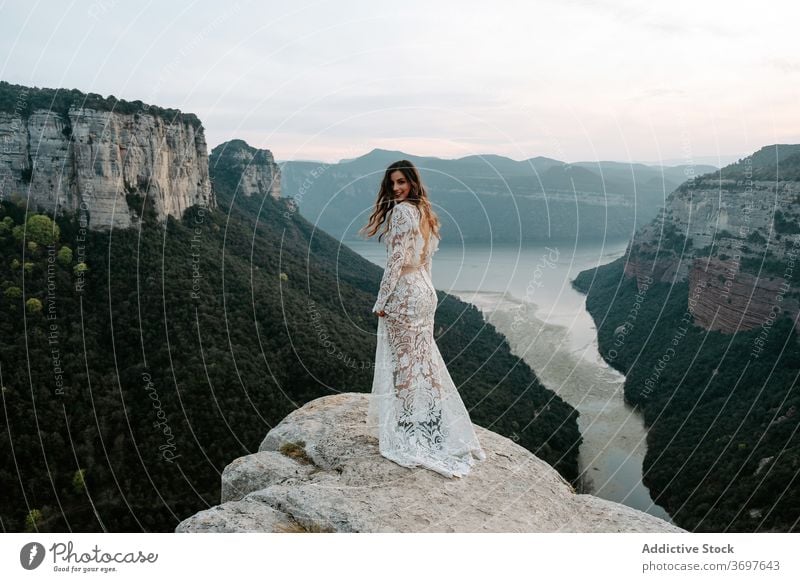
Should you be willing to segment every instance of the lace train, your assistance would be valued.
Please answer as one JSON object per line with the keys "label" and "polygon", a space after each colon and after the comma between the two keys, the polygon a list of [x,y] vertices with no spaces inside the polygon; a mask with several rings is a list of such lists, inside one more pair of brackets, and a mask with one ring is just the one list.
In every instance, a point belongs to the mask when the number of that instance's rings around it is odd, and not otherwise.
{"label": "lace train", "polygon": [[[469,415],[450,377],[435,341],[431,342],[425,361],[414,364],[408,360],[405,366],[400,365],[392,352],[386,320],[379,318],[375,374],[368,415],[368,424],[371,434],[379,439],[379,449],[383,456],[405,467],[423,466],[447,477],[460,477],[468,474],[476,459],[485,460],[486,456],[477,439]],[[394,389],[396,378],[405,376],[412,369],[429,368],[434,374],[407,388]]]}

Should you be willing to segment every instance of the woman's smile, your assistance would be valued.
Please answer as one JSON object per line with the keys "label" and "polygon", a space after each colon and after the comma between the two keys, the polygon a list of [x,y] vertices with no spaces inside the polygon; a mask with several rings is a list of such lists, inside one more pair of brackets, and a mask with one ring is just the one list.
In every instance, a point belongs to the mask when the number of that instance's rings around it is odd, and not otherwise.
{"label": "woman's smile", "polygon": [[396,199],[401,200],[405,199],[407,197],[410,190],[410,185],[404,174],[400,171],[396,171],[391,174],[390,178],[392,182],[392,188]]}

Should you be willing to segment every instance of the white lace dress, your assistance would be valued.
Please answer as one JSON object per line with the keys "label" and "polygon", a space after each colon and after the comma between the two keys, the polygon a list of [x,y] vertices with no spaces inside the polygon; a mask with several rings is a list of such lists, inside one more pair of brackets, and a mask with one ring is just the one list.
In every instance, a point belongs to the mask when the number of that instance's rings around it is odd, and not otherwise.
{"label": "white lace dress", "polygon": [[425,240],[419,228],[419,210],[412,202],[402,201],[393,208],[387,239],[387,264],[373,312],[385,311],[385,316],[378,318],[375,370],[367,422],[370,433],[378,439],[380,452],[385,457],[405,467],[423,466],[447,477],[467,475],[476,460],[484,460],[486,456],[479,443],[468,413],[447,369],[433,336],[434,316],[438,301],[431,277],[432,256],[438,248],[438,239],[431,234],[429,249],[424,249]]}

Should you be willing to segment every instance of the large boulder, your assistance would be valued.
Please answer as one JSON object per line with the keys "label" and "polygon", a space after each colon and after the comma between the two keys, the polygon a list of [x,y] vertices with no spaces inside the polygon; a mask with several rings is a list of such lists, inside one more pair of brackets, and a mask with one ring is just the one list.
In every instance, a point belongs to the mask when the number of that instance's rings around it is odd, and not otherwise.
{"label": "large boulder", "polygon": [[284,532],[293,531],[336,532],[681,532],[685,531],[649,514],[587,494],[579,494],[550,465],[507,438],[475,425],[476,433],[487,455],[466,477],[451,479],[424,468],[404,468],[380,455],[377,440],[368,435],[366,421],[369,394],[345,393],[317,399],[294,411],[269,432],[256,453],[235,460],[222,472],[222,504],[187,518],[176,527],[177,532]]}

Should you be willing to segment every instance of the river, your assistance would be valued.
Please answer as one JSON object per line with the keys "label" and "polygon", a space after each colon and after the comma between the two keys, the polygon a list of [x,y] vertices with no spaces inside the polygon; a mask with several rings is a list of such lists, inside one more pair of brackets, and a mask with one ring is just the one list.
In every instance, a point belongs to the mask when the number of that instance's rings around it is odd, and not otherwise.
{"label": "river", "polygon": [[[585,296],[572,288],[570,282],[583,270],[608,263],[624,254],[627,240],[576,243],[572,241],[562,243],[515,245],[441,245],[434,258],[432,273],[436,288],[456,296],[480,309],[485,319],[507,338],[512,352],[531,367],[543,384],[579,411],[579,427],[584,440],[579,453],[579,464],[583,477],[583,492],[624,504],[673,523],[665,510],[653,502],[641,479],[642,462],[646,451],[646,432],[641,415],[623,401],[624,376],[606,364],[599,355],[596,326],[585,308]],[[373,241],[348,241],[346,245],[381,268],[385,266],[385,247]]]}

